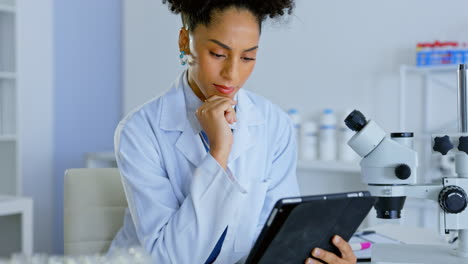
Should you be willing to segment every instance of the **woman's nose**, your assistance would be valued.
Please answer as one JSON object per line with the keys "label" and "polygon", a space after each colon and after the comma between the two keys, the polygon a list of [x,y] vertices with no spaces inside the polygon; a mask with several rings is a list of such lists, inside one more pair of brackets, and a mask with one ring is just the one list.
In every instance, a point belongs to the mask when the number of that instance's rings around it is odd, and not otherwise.
{"label": "woman's nose", "polygon": [[225,63],[221,74],[223,78],[230,81],[237,80],[239,74],[238,63],[235,59],[227,59]]}

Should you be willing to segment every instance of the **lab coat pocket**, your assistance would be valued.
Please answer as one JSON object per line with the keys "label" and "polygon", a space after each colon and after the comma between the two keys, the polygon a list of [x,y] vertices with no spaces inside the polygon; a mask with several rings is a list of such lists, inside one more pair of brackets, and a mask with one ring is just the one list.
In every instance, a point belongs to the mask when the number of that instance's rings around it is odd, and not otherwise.
{"label": "lab coat pocket", "polygon": [[255,233],[258,225],[260,214],[262,210],[269,185],[269,181],[264,181],[262,182],[252,183],[250,190],[249,190],[247,199],[244,200],[242,209],[238,220],[238,224],[235,241],[235,252],[248,252],[251,248],[253,246]]}

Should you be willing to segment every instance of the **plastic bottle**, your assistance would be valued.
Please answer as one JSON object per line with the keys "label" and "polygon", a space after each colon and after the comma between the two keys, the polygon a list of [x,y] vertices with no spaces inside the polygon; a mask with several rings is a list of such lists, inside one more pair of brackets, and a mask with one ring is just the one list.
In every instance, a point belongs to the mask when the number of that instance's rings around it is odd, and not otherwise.
{"label": "plastic bottle", "polygon": [[432,44],[430,43],[418,43],[417,46],[416,50],[417,52],[417,66],[426,66],[430,65],[431,61],[432,54],[431,47]]}
{"label": "plastic bottle", "polygon": [[301,140],[300,138],[301,145],[300,160],[316,160],[318,155],[317,156],[318,148],[318,126],[316,122],[310,121],[304,121],[301,127]]}
{"label": "plastic bottle", "polygon": [[336,118],[334,113],[332,109],[324,109],[321,118],[320,130],[319,135],[319,156],[320,160],[325,160],[323,161],[332,160],[336,160],[337,155],[336,154],[337,151],[336,146]]}
{"label": "plastic bottle", "polygon": [[301,122],[301,118],[297,109],[293,108],[292,108],[287,111],[287,112],[289,116],[292,120],[294,127],[296,140],[298,148],[300,148],[300,136]]}
{"label": "plastic bottle", "polygon": [[462,63],[462,54],[460,51],[458,42],[452,41],[453,42],[449,42],[450,47],[449,51],[450,57],[450,63],[453,64],[458,64]]}
{"label": "plastic bottle", "polygon": [[346,118],[352,111],[351,109],[346,109],[342,114],[339,119],[338,122],[338,133],[337,137],[338,149],[338,158],[340,161],[349,162],[356,160],[358,156],[352,148],[347,144],[348,142],[355,133],[345,125],[344,121]]}
{"label": "plastic bottle", "polygon": [[417,43],[416,52],[416,65],[419,66],[424,66],[425,64],[425,56],[426,56],[424,52],[425,44],[426,43]]}
{"label": "plastic bottle", "polygon": [[464,42],[462,45],[461,50],[462,48],[462,62],[463,64],[468,63],[468,42]]}

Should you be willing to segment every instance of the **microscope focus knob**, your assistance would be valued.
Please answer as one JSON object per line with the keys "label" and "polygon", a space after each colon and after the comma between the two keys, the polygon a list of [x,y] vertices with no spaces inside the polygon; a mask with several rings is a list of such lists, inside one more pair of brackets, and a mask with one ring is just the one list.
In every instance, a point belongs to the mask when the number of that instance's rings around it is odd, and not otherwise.
{"label": "microscope focus knob", "polygon": [[446,135],[442,137],[435,137],[434,139],[434,143],[433,150],[439,152],[443,155],[446,155],[448,151],[450,151],[453,147],[453,145],[450,140],[449,136]]}
{"label": "microscope focus knob", "polygon": [[444,187],[439,194],[439,204],[444,211],[448,213],[456,214],[462,212],[467,206],[467,196],[464,190],[460,187],[453,185],[449,185],[451,186]]}
{"label": "microscope focus knob", "polygon": [[395,169],[395,174],[399,179],[404,180],[408,179],[411,175],[411,169],[408,165],[404,164],[399,164]]}
{"label": "microscope focus knob", "polygon": [[458,150],[462,151],[468,154],[468,137],[466,136],[461,136],[459,139],[459,143]]}

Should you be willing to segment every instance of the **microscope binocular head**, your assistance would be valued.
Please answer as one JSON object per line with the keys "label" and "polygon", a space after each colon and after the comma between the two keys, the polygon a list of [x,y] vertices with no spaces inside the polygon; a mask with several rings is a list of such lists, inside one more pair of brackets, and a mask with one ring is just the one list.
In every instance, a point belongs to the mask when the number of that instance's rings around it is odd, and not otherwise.
{"label": "microscope binocular head", "polygon": [[365,116],[361,112],[354,110],[345,120],[346,126],[357,133],[348,141],[348,145],[363,158],[360,164],[362,181],[367,184],[372,195],[379,198],[375,206],[378,218],[390,219],[399,218],[406,198],[404,186],[410,184],[416,184],[417,154],[412,148],[413,142],[413,133],[402,132],[398,133],[392,133],[391,138],[386,136],[385,131],[375,122],[371,120],[367,121]]}

